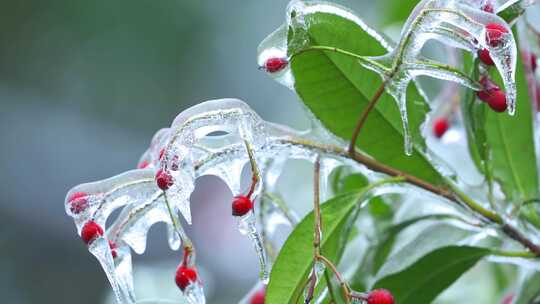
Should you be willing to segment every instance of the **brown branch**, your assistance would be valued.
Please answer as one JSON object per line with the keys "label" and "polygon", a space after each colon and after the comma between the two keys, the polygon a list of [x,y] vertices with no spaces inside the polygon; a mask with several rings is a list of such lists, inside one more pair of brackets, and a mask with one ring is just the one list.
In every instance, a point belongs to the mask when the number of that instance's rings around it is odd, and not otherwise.
{"label": "brown branch", "polygon": [[361,129],[365,123],[369,114],[373,109],[383,93],[385,88],[385,82],[383,82],[373,96],[368,104],[364,110],[361,114],[352,135],[348,150],[351,155],[355,152],[355,148],[357,139]]}
{"label": "brown branch", "polygon": [[357,138],[361,129],[375,105],[384,91],[385,83],[383,82],[369,102],[368,106],[364,109],[354,130],[348,150],[349,156],[355,161],[364,165],[369,169],[386,174],[390,176],[403,176],[407,182],[414,185],[445,198],[462,206],[464,206],[477,213],[490,222],[501,225],[502,231],[511,238],[520,243],[540,258],[540,247],[527,238],[514,227],[504,222],[503,218],[495,212],[485,208],[468,197],[463,193],[457,189],[452,189],[453,191],[434,185],[417,177],[381,163],[376,160],[359,153],[355,150]]}

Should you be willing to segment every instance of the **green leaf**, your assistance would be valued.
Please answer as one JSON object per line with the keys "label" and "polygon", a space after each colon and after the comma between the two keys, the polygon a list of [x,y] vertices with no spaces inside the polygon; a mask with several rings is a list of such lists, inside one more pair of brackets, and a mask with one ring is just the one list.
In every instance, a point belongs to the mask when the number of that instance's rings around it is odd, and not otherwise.
{"label": "green leaf", "polygon": [[489,254],[489,250],[477,247],[461,246],[449,246],[435,250],[424,256],[414,263],[405,269],[397,273],[387,276],[376,282],[373,288],[384,288],[389,290],[393,293],[396,303],[403,304],[417,304],[432,303],[434,299],[481,259],[485,256]]}
{"label": "green leaf", "polygon": [[508,1],[509,5],[503,8],[501,11],[497,12],[497,15],[503,19],[508,23],[512,23],[516,21],[525,11],[527,6],[530,6],[530,0],[519,0],[509,4],[513,1]]}
{"label": "green leaf", "polygon": [[[379,234],[378,241],[371,245],[363,260],[358,266],[354,276],[350,281],[351,287],[356,290],[362,290],[358,287],[364,287],[369,278],[377,273],[387,260],[392,251],[395,247],[400,245],[400,233],[408,228],[415,229],[419,229],[414,225],[428,221],[460,220],[460,218],[452,214],[428,214],[408,219],[389,227]],[[463,238],[461,232],[458,237],[451,237],[449,242],[442,244],[442,245],[451,244],[454,240]],[[428,232],[421,234],[422,238],[431,238],[432,233]],[[426,252],[433,250],[434,247],[430,247],[424,250]],[[441,230],[437,230],[435,233],[441,232]],[[439,243],[434,245],[441,246]],[[418,246],[416,242],[414,246]]]}
{"label": "green leaf", "polygon": [[377,279],[379,280],[384,277],[399,272],[413,264],[423,256],[436,249],[447,246],[453,245],[472,235],[472,232],[467,230],[462,229],[447,223],[438,223],[429,226],[419,233],[412,241],[401,247],[397,252],[393,253],[380,270],[377,275]]}
{"label": "green leaf", "polygon": [[[301,297],[308,274],[312,266],[313,254],[313,212],[311,212],[297,225],[284,244],[274,265],[273,265],[266,296],[267,303],[295,303],[294,300]],[[321,241],[321,248],[324,255],[333,261],[337,253],[337,244],[340,240],[340,236],[349,215],[356,205],[358,200],[361,196],[361,192],[355,192],[338,196],[326,202],[321,205],[321,213],[324,227],[323,238]]]}
{"label": "green leaf", "polygon": [[509,203],[520,204],[524,201],[534,198],[538,198],[538,176],[533,134],[533,115],[524,68],[520,59],[518,61],[516,75],[517,95],[515,116],[510,116],[505,113],[497,113],[488,109],[486,124],[487,141],[492,150],[492,156],[490,163],[493,169],[493,176],[500,183]]}
{"label": "green leaf", "polygon": [[[336,135],[349,141],[360,114],[383,81],[377,74],[362,67],[355,59],[345,55],[327,51],[310,51],[293,57],[291,66],[295,81],[295,89],[304,103],[326,128]],[[421,152],[425,145],[418,129],[426,116],[428,107],[412,83],[408,88],[408,109],[410,126],[415,148],[412,156],[404,155],[402,124],[397,105],[390,95],[384,93],[376,107],[367,120],[359,137],[357,146],[379,161],[435,184],[442,184],[442,177]],[[289,30],[289,53],[295,53],[299,40],[304,41],[302,47],[317,46],[321,45],[335,47],[364,56],[384,55],[387,51],[378,39],[374,38],[360,25],[346,18],[330,13],[315,12],[304,15],[306,28]],[[309,41],[309,45],[305,45],[305,41]]]}
{"label": "green leaf", "polygon": [[[313,260],[313,235],[314,219],[313,212],[310,212],[295,228],[284,244],[272,268],[269,284],[267,288],[266,301],[271,304],[295,303],[296,299],[301,297]],[[336,263],[342,250],[344,236],[347,236],[351,216],[357,215],[359,201],[370,199],[367,194],[371,188],[394,181],[390,179],[369,185],[361,190],[337,196],[321,205],[321,214],[323,225],[323,230],[321,244],[321,251],[324,256]]]}
{"label": "green leaf", "polygon": [[388,0],[386,1],[378,1],[376,2],[380,11],[384,12],[381,17],[382,21],[387,24],[397,23],[401,24],[405,22],[414,8],[421,0],[400,0],[399,5],[396,5],[396,2],[393,0]]}

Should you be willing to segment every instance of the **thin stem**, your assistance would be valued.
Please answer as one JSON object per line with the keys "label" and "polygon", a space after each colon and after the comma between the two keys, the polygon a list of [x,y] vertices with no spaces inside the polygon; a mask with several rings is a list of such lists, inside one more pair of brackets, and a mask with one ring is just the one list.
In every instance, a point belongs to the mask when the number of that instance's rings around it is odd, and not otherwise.
{"label": "thin stem", "polygon": [[276,195],[269,192],[263,192],[263,198],[266,198],[274,203],[274,204],[285,217],[289,222],[293,227],[298,221],[298,218],[294,215],[281,198]]}
{"label": "thin stem", "polygon": [[[502,231],[510,237],[524,246],[540,257],[540,248],[522,235],[517,229],[509,225],[502,225],[503,222],[499,215],[490,210],[485,209],[479,204],[462,194],[456,187],[453,188],[463,195],[459,196],[446,188],[437,186],[419,178],[379,162],[376,160],[357,152],[350,154],[345,150],[337,146],[325,144],[320,144],[312,141],[299,138],[292,136],[285,138],[279,138],[269,145],[275,144],[277,146],[284,145],[295,145],[310,149],[322,153],[331,154],[346,159],[350,159],[360,164],[373,171],[396,177],[403,177],[406,182],[413,185],[440,196],[460,205],[469,207],[473,211],[479,213],[484,216],[488,214],[488,220],[497,224],[501,225]],[[203,166],[205,162],[213,160],[213,158],[226,156],[230,153],[234,152],[234,149],[227,148],[225,152],[219,152],[195,165],[195,170],[199,170]]]}
{"label": "thin stem", "polygon": [[331,269],[342,288],[343,294],[344,297],[347,304],[349,304],[351,296],[350,295],[350,288],[344,279],[341,274],[337,269],[335,265],[328,259],[325,257],[321,255],[320,255],[316,257],[317,259],[323,261],[326,266]]}
{"label": "thin stem", "polygon": [[314,257],[320,255],[321,232],[322,230],[322,221],[320,213],[320,159],[318,155],[314,165],[314,177],[313,181],[314,189],[314,197],[313,201],[314,215],[314,244],[313,242],[314,250]]}
{"label": "thin stem", "polygon": [[384,81],[377,90],[364,110],[360,116],[352,135],[348,150],[352,156],[355,152],[355,148],[357,139],[361,129],[366,121],[368,116],[375,106],[377,102],[380,98],[384,91],[386,83]]}
{"label": "thin stem", "polygon": [[464,202],[468,207],[477,213],[481,214],[484,217],[495,223],[499,224],[503,224],[504,222],[501,216],[495,212],[491,210],[484,208],[469,197],[466,194],[456,187],[448,180],[447,183],[460,200]]}
{"label": "thin stem", "polygon": [[496,250],[492,250],[491,253],[492,255],[506,257],[512,257],[531,258],[536,258],[536,256],[534,253],[526,251],[512,251]]}
{"label": "thin stem", "polygon": [[256,163],[256,162],[253,151],[250,144],[247,140],[244,140],[244,144],[245,144],[249,159],[252,172],[252,180],[251,185],[247,196],[250,200],[253,194],[258,183],[260,179],[260,172]]}
{"label": "thin stem", "polygon": [[312,271],[310,276],[309,287],[308,292],[305,299],[305,303],[310,303],[313,297],[313,295],[317,281],[316,265],[316,261],[317,257],[321,254],[320,248],[321,238],[322,222],[320,214],[320,157],[321,156],[317,155],[314,165],[313,186],[313,192],[314,226],[314,236],[313,247],[314,251],[313,258],[313,266]]}
{"label": "thin stem", "polygon": [[191,240],[188,238],[180,224],[177,222],[176,217],[175,217],[167,197],[166,192],[164,192],[164,200],[166,204],[168,211],[170,217],[174,228],[176,232],[179,236],[183,244],[185,250],[187,247],[192,253],[193,249],[193,248]]}

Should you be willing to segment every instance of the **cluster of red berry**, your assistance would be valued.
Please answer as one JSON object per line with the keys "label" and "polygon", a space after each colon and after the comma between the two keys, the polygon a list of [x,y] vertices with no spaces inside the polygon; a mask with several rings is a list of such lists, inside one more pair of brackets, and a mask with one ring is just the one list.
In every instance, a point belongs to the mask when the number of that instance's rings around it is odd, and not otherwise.
{"label": "cluster of red berry", "polygon": [[[476,92],[477,97],[482,101],[487,103],[492,110],[499,113],[506,111],[507,107],[506,96],[504,91],[486,75],[483,75],[479,81],[482,87],[482,90]],[[501,24],[495,23],[489,23],[485,26],[486,32],[486,42],[492,47],[499,47],[504,41],[504,36],[508,33],[508,29]],[[433,121],[432,130],[434,137],[441,138],[451,126],[447,117],[439,117]],[[493,66],[495,64],[488,50],[484,48],[478,51],[478,56],[481,62],[487,67]],[[482,8],[485,12],[493,13],[493,6],[487,3]],[[531,56],[532,66],[536,67],[536,57]]]}

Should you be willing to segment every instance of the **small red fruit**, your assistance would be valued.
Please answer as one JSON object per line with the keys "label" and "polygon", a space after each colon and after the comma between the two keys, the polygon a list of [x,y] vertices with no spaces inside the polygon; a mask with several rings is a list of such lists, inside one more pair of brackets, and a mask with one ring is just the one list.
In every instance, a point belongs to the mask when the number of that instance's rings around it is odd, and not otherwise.
{"label": "small red fruit", "polygon": [[499,46],[504,40],[504,35],[508,33],[508,29],[504,26],[502,24],[496,23],[489,23],[485,26],[486,30],[486,41],[490,46],[495,47]]}
{"label": "small red fruit", "polygon": [[534,53],[530,53],[530,62],[531,68],[533,72],[536,70],[537,66],[537,57]]}
{"label": "small red fruit", "polygon": [[487,100],[488,105],[496,112],[502,112],[506,111],[507,107],[506,98],[505,93],[501,90],[496,90],[492,91],[491,95]]}
{"label": "small red fruit", "polygon": [[116,258],[117,256],[117,245],[113,242],[109,240],[110,241],[108,241],[111,252],[113,258]]}
{"label": "small red fruit", "polygon": [[489,65],[494,65],[494,61],[492,59],[488,50],[486,49],[482,49],[478,51],[478,56],[479,58],[484,64]]}
{"label": "small red fruit", "polygon": [[274,73],[279,71],[286,67],[288,64],[288,60],[284,58],[269,58],[265,63],[264,67],[267,72]]}
{"label": "small red fruit", "polygon": [[492,4],[488,2],[487,2],[481,7],[481,11],[482,10],[489,13],[494,13],[494,8]]}
{"label": "small red fruit", "polygon": [[384,289],[378,289],[371,291],[368,295],[367,300],[367,304],[395,304],[394,299],[392,295],[388,290]]}
{"label": "small red fruit", "polygon": [[145,160],[141,162],[140,162],[137,167],[139,169],[143,169],[149,166],[149,162]]}
{"label": "small red fruit", "polygon": [[232,215],[235,216],[242,216],[249,212],[253,207],[253,203],[248,197],[241,195],[234,197],[232,205]]}
{"label": "small red fruit", "polygon": [[484,76],[480,79],[479,83],[483,86],[483,90],[479,91],[476,92],[478,98],[483,101],[487,102],[488,100],[491,96],[494,91],[500,91],[500,87],[490,79],[486,76]]}
{"label": "small red fruit", "polygon": [[81,233],[81,237],[83,241],[87,244],[89,244],[98,237],[103,235],[103,231],[102,227],[95,222],[93,221],[88,221],[83,227]]}
{"label": "small red fruit", "polygon": [[440,138],[445,134],[449,127],[449,124],[447,119],[443,117],[442,117],[434,120],[433,127],[433,134],[438,138]]}
{"label": "small red fruit", "polygon": [[502,304],[511,304],[514,298],[514,294],[513,293],[509,293],[511,294],[506,295],[503,299],[501,303]]}
{"label": "small red fruit", "polygon": [[74,193],[69,197],[68,202],[70,205],[70,209],[74,214],[78,214],[83,211],[87,208],[89,204],[88,201],[88,194],[84,192],[78,192]]}
{"label": "small red fruit", "polygon": [[265,289],[263,288],[254,293],[251,297],[249,301],[249,304],[264,304],[265,302]]}
{"label": "small red fruit", "polygon": [[169,187],[173,185],[173,179],[169,172],[168,172],[161,169],[157,171],[155,179],[156,179],[157,186],[162,190],[166,191]]}
{"label": "small red fruit", "polygon": [[175,281],[177,285],[182,291],[192,283],[193,283],[197,281],[197,273],[195,269],[180,265],[177,270],[175,278]]}

